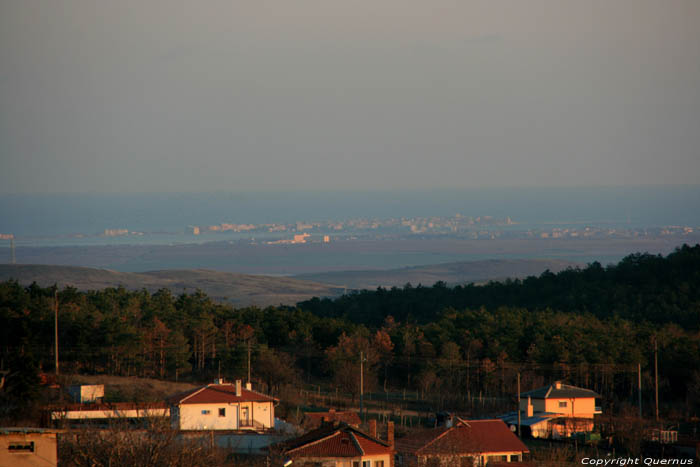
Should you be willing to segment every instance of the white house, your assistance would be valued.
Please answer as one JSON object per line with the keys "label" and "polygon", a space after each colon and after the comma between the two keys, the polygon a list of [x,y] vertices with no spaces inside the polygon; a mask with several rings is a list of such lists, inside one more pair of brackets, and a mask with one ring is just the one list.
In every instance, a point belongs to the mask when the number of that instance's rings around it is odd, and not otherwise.
{"label": "white house", "polygon": [[181,430],[229,430],[259,432],[274,429],[274,409],[277,399],[252,390],[250,382],[243,388],[240,379],[234,384],[219,380],[218,382],[171,397],[169,401],[171,408],[170,412],[173,428]]}

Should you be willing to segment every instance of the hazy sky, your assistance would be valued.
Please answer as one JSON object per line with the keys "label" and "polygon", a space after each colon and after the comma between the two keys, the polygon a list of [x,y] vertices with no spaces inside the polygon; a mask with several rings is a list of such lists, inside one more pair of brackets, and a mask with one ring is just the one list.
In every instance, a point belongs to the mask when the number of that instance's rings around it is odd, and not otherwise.
{"label": "hazy sky", "polygon": [[572,185],[697,184],[700,173],[700,1],[696,0],[296,0],[292,1],[0,0],[0,189],[1,193],[333,189],[410,189]]}

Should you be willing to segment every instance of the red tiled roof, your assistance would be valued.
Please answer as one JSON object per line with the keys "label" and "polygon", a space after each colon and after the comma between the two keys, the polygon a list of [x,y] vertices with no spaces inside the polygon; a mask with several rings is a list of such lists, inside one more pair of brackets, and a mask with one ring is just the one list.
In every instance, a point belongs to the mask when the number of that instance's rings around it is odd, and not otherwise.
{"label": "red tiled roof", "polygon": [[285,442],[284,445],[286,454],[294,458],[319,457],[359,457],[364,455],[393,454],[393,449],[388,444],[346,424],[342,423],[334,426],[328,425],[312,431],[298,438]]}
{"label": "red tiled roof", "polygon": [[319,427],[324,422],[333,422],[337,421],[344,422],[350,425],[360,426],[361,421],[357,413],[349,411],[336,411],[332,410],[327,412],[306,412],[304,417],[305,417],[303,424],[308,427],[315,428]]}
{"label": "red tiled roof", "polygon": [[186,404],[227,403],[246,402],[275,402],[275,398],[265,395],[256,391],[241,388],[241,395],[236,397],[235,384],[212,384],[180,394],[173,396],[169,399],[170,403],[175,405]]}
{"label": "red tiled roof", "polygon": [[416,433],[396,440],[396,448],[398,452],[428,455],[449,454],[465,454],[487,452],[529,452],[528,448],[511,432],[502,420],[473,420],[461,421],[451,428],[439,428]]}
{"label": "red tiled roof", "polygon": [[355,457],[362,456],[362,452],[359,447],[356,439],[352,434],[340,431],[336,431],[327,437],[314,441],[308,443],[287,452],[287,454],[296,457]]}

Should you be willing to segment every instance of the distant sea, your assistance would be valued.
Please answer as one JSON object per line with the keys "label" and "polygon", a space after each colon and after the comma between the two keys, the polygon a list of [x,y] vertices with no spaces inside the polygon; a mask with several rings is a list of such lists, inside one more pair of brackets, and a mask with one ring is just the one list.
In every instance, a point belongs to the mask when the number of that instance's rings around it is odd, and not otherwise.
{"label": "distant sea", "polygon": [[[645,186],[637,187],[538,188],[482,189],[385,192],[316,192],[238,193],[104,194],[0,195],[0,233],[14,234],[19,245],[48,246],[83,244],[196,242],[207,240],[184,234],[188,225],[203,226],[224,223],[288,223],[298,221],[346,220],[353,218],[386,218],[444,216],[491,216],[499,218],[509,217],[518,223],[531,225],[552,224],[602,224],[636,227],[655,227],[671,225],[700,226],[700,186]],[[146,232],[150,235],[117,237],[94,237],[106,229],[127,229],[134,232]],[[86,235],[90,238],[75,238],[76,233]]]}

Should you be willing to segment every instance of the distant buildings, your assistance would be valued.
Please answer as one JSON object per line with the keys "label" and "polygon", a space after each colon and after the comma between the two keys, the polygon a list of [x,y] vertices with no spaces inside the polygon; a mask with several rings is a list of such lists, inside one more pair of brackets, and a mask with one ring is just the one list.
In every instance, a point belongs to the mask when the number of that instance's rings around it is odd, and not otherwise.
{"label": "distant buildings", "polygon": [[111,237],[127,235],[129,234],[129,229],[120,228],[118,229],[105,229],[103,233],[103,236],[107,237]]}

